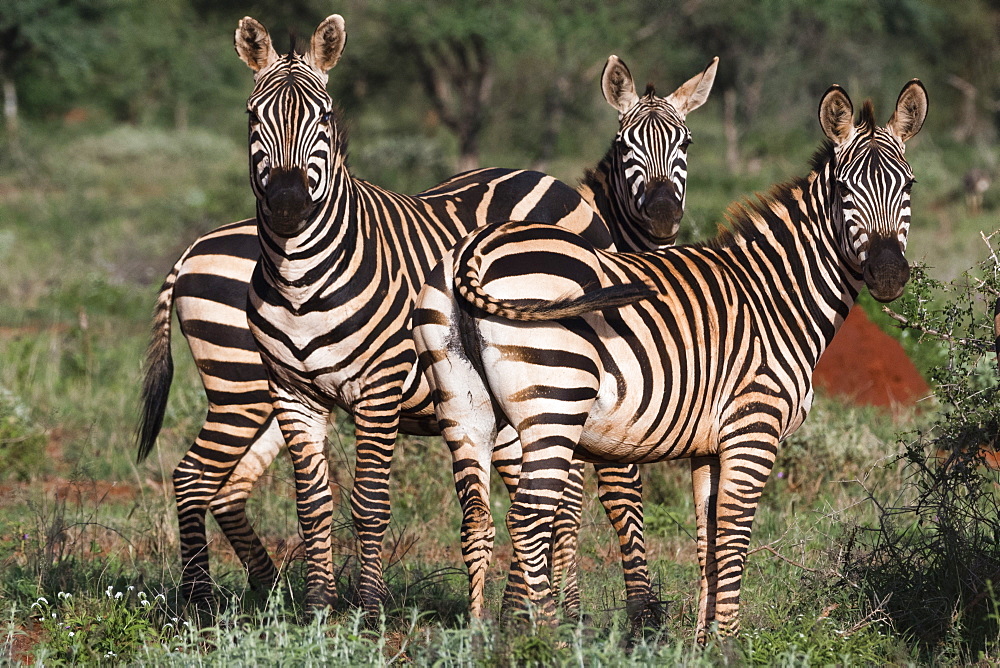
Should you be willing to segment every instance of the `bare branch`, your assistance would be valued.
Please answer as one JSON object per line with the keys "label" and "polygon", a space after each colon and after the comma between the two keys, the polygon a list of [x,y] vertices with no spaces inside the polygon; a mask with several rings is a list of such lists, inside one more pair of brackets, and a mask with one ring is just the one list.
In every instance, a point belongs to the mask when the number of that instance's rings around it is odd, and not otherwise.
{"label": "bare branch", "polygon": [[934,329],[915,324],[910,321],[904,316],[895,312],[887,306],[883,306],[881,310],[890,317],[900,323],[904,329],[912,329],[939,339],[970,347],[982,352],[989,352],[993,350],[993,342],[952,336]]}
{"label": "bare branch", "polygon": [[821,572],[820,570],[808,567],[804,565],[786,557],[781,554],[774,548],[770,545],[763,545],[749,551],[747,556],[751,555],[762,550],[770,551],[775,556],[784,561],[808,572],[815,573]]}

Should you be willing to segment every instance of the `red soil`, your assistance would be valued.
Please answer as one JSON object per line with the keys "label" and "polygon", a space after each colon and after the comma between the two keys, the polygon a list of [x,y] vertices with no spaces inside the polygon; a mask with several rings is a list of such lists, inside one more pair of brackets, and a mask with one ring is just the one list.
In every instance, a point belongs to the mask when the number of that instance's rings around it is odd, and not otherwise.
{"label": "red soil", "polygon": [[916,402],[930,394],[929,387],[896,340],[882,331],[870,321],[862,308],[856,305],[821,359],[814,373],[814,384],[829,394],[837,395],[860,405],[871,405],[894,410],[904,410],[915,406]]}

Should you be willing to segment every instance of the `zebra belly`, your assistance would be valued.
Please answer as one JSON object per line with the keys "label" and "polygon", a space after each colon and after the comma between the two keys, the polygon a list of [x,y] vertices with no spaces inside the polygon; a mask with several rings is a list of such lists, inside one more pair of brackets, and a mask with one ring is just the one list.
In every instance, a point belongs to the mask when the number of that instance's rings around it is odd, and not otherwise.
{"label": "zebra belly", "polygon": [[600,462],[649,463],[665,460],[717,454],[719,441],[716,415],[712,412],[703,416],[693,424],[683,423],[662,433],[646,421],[631,421],[623,414],[607,416],[593,413],[586,423],[580,439],[577,454],[581,459]]}

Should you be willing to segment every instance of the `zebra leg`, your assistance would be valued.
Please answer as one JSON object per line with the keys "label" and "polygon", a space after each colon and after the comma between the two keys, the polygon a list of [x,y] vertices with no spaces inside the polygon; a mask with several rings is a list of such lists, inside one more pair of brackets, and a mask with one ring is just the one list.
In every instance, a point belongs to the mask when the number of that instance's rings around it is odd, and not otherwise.
{"label": "zebra leg", "polygon": [[705,644],[709,631],[709,624],[715,619],[716,597],[718,585],[718,565],[716,559],[717,522],[716,513],[720,472],[720,459],[716,456],[695,457],[690,460],[692,476],[697,532],[697,551],[700,570],[699,604],[696,631],[699,644]]}
{"label": "zebra leg", "polygon": [[211,502],[210,509],[213,516],[226,536],[247,572],[250,585],[255,591],[266,591],[272,588],[278,579],[278,569],[250,524],[246,515],[246,503],[254,485],[262,476],[285,444],[283,437],[275,421],[270,419],[247,453],[243,457],[222,488]]}
{"label": "zebra leg", "polygon": [[387,392],[381,387],[376,394],[377,401],[370,399],[362,402],[355,411],[356,458],[354,484],[351,495],[352,514],[355,528],[361,569],[359,591],[362,603],[369,622],[377,621],[382,606],[389,595],[383,579],[382,551],[384,536],[390,522],[389,476],[394,447],[398,429],[401,394],[398,387]]}
{"label": "zebra leg", "polygon": [[491,458],[493,466],[498,473],[507,488],[512,500],[516,491],[520,473],[522,453],[521,444],[516,430],[508,424],[503,426],[497,435]]}
{"label": "zebra leg", "polygon": [[490,443],[491,439],[477,439],[465,432],[457,425],[452,425],[443,435],[451,451],[456,492],[462,509],[463,519],[461,531],[462,553],[469,575],[470,616],[484,618],[486,614],[484,594],[486,578],[491,560],[496,530],[490,506],[489,465],[482,443]]}
{"label": "zebra leg", "polygon": [[628,616],[637,629],[648,627],[656,628],[663,625],[665,612],[654,598],[650,581],[644,541],[644,527],[641,478],[638,465],[621,466],[595,465],[598,481],[598,492],[600,500],[613,527],[618,535],[626,590]]}
{"label": "zebra leg", "polygon": [[213,588],[209,570],[206,530],[206,512],[217,494],[261,430],[268,413],[259,411],[224,412],[212,404],[203,427],[189,450],[175,468],[172,475],[177,507],[182,567],[181,590],[185,601],[197,609],[210,608],[214,601]]}
{"label": "zebra leg", "polygon": [[[521,443],[516,431],[511,425],[505,424],[498,433],[492,456],[492,464],[499,474],[508,491],[509,499],[513,502],[519,479],[521,466],[522,452]],[[508,571],[510,580],[523,581],[516,556],[512,554]],[[507,601],[506,594],[512,590],[508,586],[505,590],[503,605],[505,609],[516,606],[517,601]]]}
{"label": "zebra leg", "polygon": [[762,491],[772,469],[778,446],[776,435],[781,432],[775,424],[757,424],[756,440],[723,444],[720,457],[720,473],[716,505],[716,531],[714,554],[717,565],[717,579],[715,591],[715,618],[720,636],[736,636],[739,631],[739,611],[742,580],[751,534],[752,525]]}
{"label": "zebra leg", "polygon": [[329,483],[329,469],[324,446],[329,411],[303,402],[297,398],[286,394],[282,388],[275,387],[274,403],[276,419],[287,444],[295,478],[297,516],[302,533],[307,566],[305,604],[307,610],[317,610],[332,606],[337,600],[332,557],[332,527],[334,502]]}
{"label": "zebra leg", "polygon": [[[550,583],[553,523],[573,459],[573,451],[581,433],[584,413],[577,424],[531,425],[521,434],[524,453],[518,488],[506,519],[515,557],[518,563],[517,573],[511,572],[504,598],[504,609],[522,610],[534,609],[541,620],[550,621],[555,618],[555,606]],[[574,417],[561,415],[561,422],[571,422]],[[508,613],[501,616],[505,619],[509,617]]]}
{"label": "zebra leg", "polygon": [[564,611],[570,618],[577,619],[580,614],[580,598],[578,578],[578,540],[582,516],[582,511],[584,476],[584,461],[574,460],[568,472],[568,478],[555,517],[553,530],[552,579],[553,590],[558,593]]}

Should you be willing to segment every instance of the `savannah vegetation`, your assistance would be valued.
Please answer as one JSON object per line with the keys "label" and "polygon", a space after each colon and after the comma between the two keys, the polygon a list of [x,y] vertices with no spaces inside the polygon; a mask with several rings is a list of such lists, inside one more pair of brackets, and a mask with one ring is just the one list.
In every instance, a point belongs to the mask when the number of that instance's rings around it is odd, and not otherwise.
{"label": "savannah vegetation", "polygon": [[[983,0],[812,3],[801,1],[585,2],[317,2],[21,0],[0,6],[0,84],[5,104],[0,136],[0,636],[2,661],[36,663],[262,664],[665,665],[996,662],[1000,656],[998,475],[985,464],[996,441],[998,413],[991,326],[998,282],[997,189],[971,198],[966,176],[997,177],[998,10]],[[807,422],[785,445],[758,516],[744,588],[743,635],[732,644],[693,647],[697,583],[693,512],[686,464],[666,463],[645,468],[646,527],[652,573],[670,614],[667,628],[633,635],[625,619],[617,543],[589,486],[580,554],[584,619],[511,637],[469,621],[449,456],[438,440],[401,436],[393,469],[393,523],[386,553],[392,599],[381,624],[367,629],[351,604],[355,563],[346,509],[336,548],[342,604],[325,618],[305,617],[291,474],[284,457],[258,485],[249,513],[285,572],[280,586],[266,602],[247,594],[241,568],[213,524],[210,551],[223,609],[214,627],[197,629],[177,598],[180,570],[170,473],[202,423],[205,400],[183,339],[175,329],[175,378],[163,432],[152,458],[137,467],[133,442],[142,359],[155,292],[177,254],[199,233],[254,214],[246,173],[244,104],[252,76],[231,50],[238,18],[250,14],[268,25],[280,46],[283,25],[303,36],[332,11],[344,14],[350,40],[328,86],[350,127],[350,157],[356,176],[412,193],[472,164],[541,168],[572,184],[603,155],[616,127],[615,114],[599,95],[600,68],[611,52],[625,59],[636,78],[670,91],[718,54],[720,72],[708,104],[688,119],[694,135],[683,240],[710,237],[727,203],[806,170],[819,138],[815,105],[831,82],[843,84],[857,104],[870,95],[883,122],[903,82],[919,76],[931,95],[928,122],[907,153],[917,179],[908,257],[921,266],[892,318],[866,302],[870,315],[901,341],[935,391],[916,407],[884,412],[820,395]],[[330,431],[331,457],[343,494],[351,488],[352,428],[343,417]],[[489,595],[496,613],[510,547],[501,528]],[[497,488],[495,516],[502,527],[505,495]]]}

